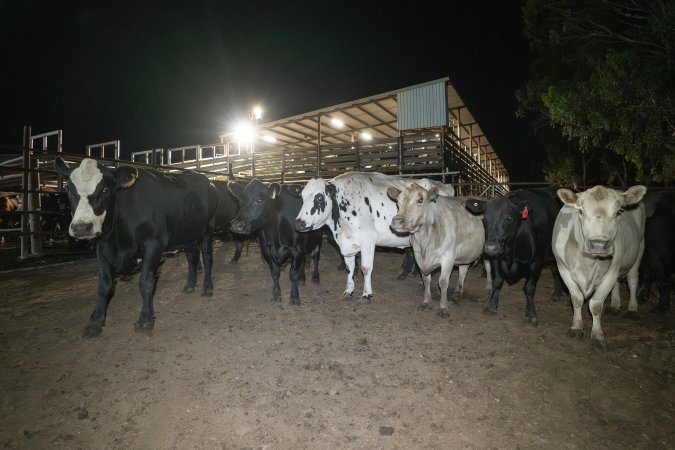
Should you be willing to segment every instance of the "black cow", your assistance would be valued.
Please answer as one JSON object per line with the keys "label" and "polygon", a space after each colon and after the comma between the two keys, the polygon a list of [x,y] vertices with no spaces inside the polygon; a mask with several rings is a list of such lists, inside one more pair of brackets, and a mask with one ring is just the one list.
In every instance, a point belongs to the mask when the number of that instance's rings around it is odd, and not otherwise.
{"label": "black cow", "polygon": [[466,207],[475,214],[482,214],[486,233],[484,256],[490,258],[492,274],[492,290],[485,311],[496,313],[499,301],[499,293],[504,281],[512,284],[525,277],[524,291],[527,300],[526,317],[529,323],[536,325],[537,321],[534,298],[537,283],[544,265],[550,264],[553,272],[555,287],[553,295],[554,300],[563,295],[562,281],[554,265],[555,261],[551,249],[552,231],[558,212],[562,206],[553,189],[547,188],[517,190],[510,192],[504,196],[496,197],[488,201],[470,199],[466,201]]}
{"label": "black cow", "polygon": [[248,234],[257,231],[261,252],[270,269],[273,281],[272,301],[281,301],[282,297],[279,282],[281,266],[291,257],[290,271],[291,289],[290,299],[292,304],[300,304],[298,281],[304,281],[305,256],[314,251],[314,270],[311,281],[319,282],[318,262],[320,245],[322,241],[322,229],[304,233],[295,231],[293,223],[303,204],[301,196],[302,186],[296,185],[283,187],[277,183],[272,183],[267,186],[255,178],[244,186],[236,182],[230,182],[228,186],[239,202],[240,209],[236,217],[232,222],[232,230],[237,233]]}
{"label": "black cow", "polygon": [[99,264],[99,276],[96,305],[82,334],[83,338],[97,336],[104,326],[108,305],[113,295],[117,275],[128,273],[134,268],[137,258],[143,258],[139,286],[144,305],[135,326],[137,330],[153,329],[155,317],[153,299],[157,278],[157,272],[163,252],[185,248],[189,267],[185,292],[193,292],[196,284],[197,263],[201,249],[204,265],[204,277],[203,296],[212,295],[213,287],[211,277],[212,255],[212,236],[217,198],[216,189],[205,176],[192,172],[169,174],[126,166],[114,169],[101,166],[93,159],[84,159],[78,167],[70,169],[62,159],[57,158],[54,165],[58,173],[69,179],[68,193],[73,215],[69,228],[70,235],[79,239],[97,239],[97,252]]}
{"label": "black cow", "polygon": [[[215,218],[215,232],[223,234],[231,233],[231,222],[236,216],[239,208],[237,200],[228,187],[228,181],[213,180],[212,182],[217,189],[218,197],[218,203]],[[236,264],[239,260],[242,252],[243,244],[248,236],[233,233],[233,240],[235,244],[235,253],[230,262]]]}
{"label": "black cow", "polygon": [[659,303],[650,311],[658,314],[662,314],[670,310],[670,290],[672,289],[671,276],[675,271],[675,236],[672,232],[675,228],[675,192],[668,192],[664,191],[647,194],[643,200],[647,216],[646,220],[644,241],[645,247],[639,270],[639,279],[638,302],[645,303],[648,299],[652,283],[656,282],[659,292]]}

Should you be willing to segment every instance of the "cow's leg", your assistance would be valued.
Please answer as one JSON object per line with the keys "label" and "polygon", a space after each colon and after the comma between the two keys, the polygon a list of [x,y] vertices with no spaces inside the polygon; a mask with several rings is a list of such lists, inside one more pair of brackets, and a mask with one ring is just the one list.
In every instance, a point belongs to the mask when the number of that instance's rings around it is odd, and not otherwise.
{"label": "cow's leg", "polygon": [[234,264],[238,263],[242,253],[243,243],[245,238],[239,235],[235,235],[233,239],[235,244],[235,252],[231,260],[230,259],[230,263]]}
{"label": "cow's leg", "polygon": [[[448,303],[447,292],[449,284],[449,279],[453,268],[454,258],[452,258],[452,261],[444,260],[441,264],[441,271],[439,277],[439,284],[441,296],[439,307],[437,314],[442,317],[445,317],[449,315],[448,307]],[[453,295],[457,294],[457,289],[454,290]]]}
{"label": "cow's leg", "polygon": [[423,310],[428,309],[432,309],[431,299],[432,299],[430,288],[431,273],[427,274],[428,275],[423,274],[421,275],[424,286],[424,298],[422,303],[419,308]]}
{"label": "cow's leg", "polygon": [[204,268],[204,279],[202,296],[209,297],[213,295],[212,269],[213,261],[213,240],[210,233],[203,237],[200,243],[201,247],[201,251]]}
{"label": "cow's leg", "polygon": [[670,296],[671,284],[669,280],[670,276],[665,280],[667,281],[658,280],[657,285],[659,292],[659,304],[650,310],[653,313],[660,314],[664,314],[670,310]]}
{"label": "cow's leg", "polygon": [[625,316],[634,320],[639,320],[637,297],[637,293],[639,273],[639,267],[643,252],[643,248],[642,248],[634,265],[629,271],[627,275],[627,279],[629,290],[629,299],[628,308]]}
{"label": "cow's leg", "polygon": [[319,264],[321,249],[321,241],[320,241],[315,250],[313,256],[313,263],[312,282],[317,283],[321,282],[320,281]]}
{"label": "cow's leg", "polygon": [[498,309],[499,298],[499,294],[504,281],[504,278],[501,272],[498,268],[498,262],[491,262],[492,274],[492,290],[490,294],[488,302],[484,308],[484,312],[496,314]]}
{"label": "cow's leg", "polygon": [[273,283],[272,294],[270,301],[277,302],[281,302],[282,298],[280,284],[279,279],[280,281],[280,265],[276,263],[270,259],[268,262]]}
{"label": "cow's leg", "polygon": [[559,271],[562,279],[569,291],[572,305],[573,307],[573,316],[572,325],[569,331],[570,336],[578,338],[583,338],[584,334],[582,314],[582,309],[584,301],[584,295],[572,278],[567,269]]}
{"label": "cow's leg", "polygon": [[620,297],[620,284],[618,280],[613,287],[611,293],[611,302],[607,312],[612,315],[618,315],[620,312],[620,304],[621,306]]}
{"label": "cow's leg", "polygon": [[[463,289],[464,281],[468,272],[469,265],[459,265],[458,268],[458,279],[454,290],[450,298],[454,303],[458,304],[461,302],[463,294]],[[450,271],[451,273],[452,269],[451,267]],[[450,273],[449,276],[452,274]]]}
{"label": "cow's leg", "polygon": [[184,293],[193,293],[196,285],[197,270],[199,263],[199,248],[196,243],[191,243],[185,250],[186,257],[188,264],[188,272],[186,284],[184,285],[183,290]]}
{"label": "cow's leg", "polygon": [[[157,278],[157,271],[161,258],[163,249],[161,245],[158,241],[146,241],[144,245],[144,250],[141,274],[139,280],[139,287],[143,300],[143,305],[138,319],[134,325],[137,330],[151,330],[154,326],[155,316],[153,303],[153,299]],[[194,269],[196,274],[196,263]]]}
{"label": "cow's leg", "polygon": [[483,262],[484,270],[486,275],[485,290],[491,290],[492,288],[492,276],[491,263],[489,259],[485,258],[484,257]]}
{"label": "cow's leg", "polygon": [[550,265],[551,274],[553,278],[554,284],[554,289],[550,297],[551,301],[559,301],[565,295],[564,288],[564,284],[561,277],[556,265]]}
{"label": "cow's leg", "polygon": [[372,273],[374,262],[375,244],[374,246],[375,239],[371,239],[366,245],[362,245],[361,250],[361,269],[364,279],[364,288],[362,296],[362,303],[370,303],[373,297],[372,284]]}
{"label": "cow's leg", "polygon": [[537,283],[541,274],[542,266],[541,264],[533,264],[530,268],[524,287],[524,291],[526,298],[526,309],[525,314],[527,322],[533,325],[537,325],[538,321],[534,301],[534,297]]}
{"label": "cow's leg", "polygon": [[97,247],[99,267],[99,273],[96,304],[88,322],[82,332],[81,337],[86,338],[98,336],[100,334],[105,323],[108,305],[114,294],[115,286],[115,273],[113,265],[107,258],[114,259],[114,250],[112,246],[108,245],[106,241],[100,241]]}
{"label": "cow's leg", "polygon": [[306,256],[301,249],[296,247],[293,252],[291,258],[292,256],[291,266],[289,270],[289,275],[291,283],[291,291],[290,298],[291,304],[300,305],[301,303],[299,294],[298,281],[301,279],[300,275],[304,273],[305,268]]}
{"label": "cow's leg", "polygon": [[589,302],[589,309],[593,318],[593,324],[591,334],[591,340],[604,349],[608,346],[607,345],[601,326],[601,318],[604,302],[612,289],[614,289],[618,281],[618,274],[616,273],[608,272],[598,286]]}
{"label": "cow's leg", "polygon": [[415,267],[415,260],[414,253],[411,247],[405,248],[405,254],[401,272],[396,279],[401,280],[405,280],[409,274],[412,274]]}
{"label": "cow's leg", "polygon": [[346,268],[347,274],[347,284],[346,289],[343,294],[343,298],[348,297],[352,297],[354,289],[354,283],[353,279],[355,267],[355,255],[350,256],[343,256]]}

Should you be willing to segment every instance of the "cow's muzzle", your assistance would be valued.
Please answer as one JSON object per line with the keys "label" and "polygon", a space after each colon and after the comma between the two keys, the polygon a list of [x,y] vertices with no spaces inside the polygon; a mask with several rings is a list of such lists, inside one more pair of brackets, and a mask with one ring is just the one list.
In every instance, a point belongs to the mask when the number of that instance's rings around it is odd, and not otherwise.
{"label": "cow's muzzle", "polygon": [[392,218],[390,226],[393,231],[398,234],[413,233],[417,231],[418,227],[411,228],[410,224],[406,223],[405,217],[397,215]]}
{"label": "cow's muzzle", "polygon": [[587,242],[586,249],[588,254],[593,257],[599,258],[603,258],[612,256],[613,252],[613,248],[611,240],[599,239],[589,239]]}
{"label": "cow's muzzle", "polygon": [[484,246],[484,250],[487,255],[490,256],[500,256],[502,252],[501,246],[499,243],[495,242],[487,242]]}
{"label": "cow's muzzle", "polygon": [[235,219],[231,221],[231,227],[230,227],[233,232],[239,234],[250,234],[251,225],[243,221]]}
{"label": "cow's muzzle", "polygon": [[70,235],[78,239],[90,239],[95,237],[94,228],[93,222],[72,222],[70,225]]}
{"label": "cow's muzzle", "polygon": [[296,231],[301,232],[311,231],[312,227],[308,226],[304,220],[300,219],[296,219],[294,222],[294,226]]}

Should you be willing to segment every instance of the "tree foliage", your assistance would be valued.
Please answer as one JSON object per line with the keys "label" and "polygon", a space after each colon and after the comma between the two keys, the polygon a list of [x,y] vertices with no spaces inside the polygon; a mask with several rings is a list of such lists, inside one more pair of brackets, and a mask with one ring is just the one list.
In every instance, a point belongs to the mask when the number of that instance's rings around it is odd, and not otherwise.
{"label": "tree foliage", "polygon": [[[516,93],[522,109],[536,112],[575,146],[577,159],[596,160],[607,182],[613,181],[623,184],[635,181],[673,184],[675,176],[675,2],[658,0],[527,0],[523,10],[525,33],[536,53],[529,82]],[[548,166],[545,170],[549,179],[571,169],[569,161],[554,160],[562,155],[549,152]]]}

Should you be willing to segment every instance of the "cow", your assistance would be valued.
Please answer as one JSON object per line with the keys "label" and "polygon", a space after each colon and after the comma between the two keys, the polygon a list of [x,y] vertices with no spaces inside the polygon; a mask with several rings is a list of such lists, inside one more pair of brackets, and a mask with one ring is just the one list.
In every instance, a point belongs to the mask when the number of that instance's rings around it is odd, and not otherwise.
{"label": "cow", "polygon": [[302,204],[300,195],[302,185],[282,186],[277,182],[266,185],[258,179],[253,179],[245,185],[235,181],[228,182],[228,187],[239,202],[239,211],[231,223],[232,231],[242,234],[257,233],[262,256],[269,266],[273,282],[271,301],[279,302],[283,299],[279,282],[281,266],[290,258],[291,262],[289,273],[291,284],[290,303],[296,305],[301,305],[298,282],[304,280],[305,257],[314,251],[314,270],[311,281],[319,282],[318,260],[320,255],[319,251],[322,240],[322,230],[317,230],[309,234],[296,232],[293,227],[293,222]]}
{"label": "cow", "polygon": [[574,312],[570,334],[581,339],[584,335],[581,309],[585,299],[589,298],[589,309],[593,318],[591,340],[604,349],[607,345],[601,326],[601,318],[604,302],[610,291],[612,295],[610,308],[616,312],[620,310],[619,278],[626,276],[630,293],[627,316],[636,318],[638,307],[636,297],[639,267],[644,247],[645,209],[641,201],[646,192],[645,186],[636,185],[623,192],[602,186],[596,186],[578,194],[569,189],[558,189],[557,194],[565,204],[556,218],[552,239],[553,250],[561,276],[570,293]]}
{"label": "cow", "polygon": [[[8,192],[0,191],[0,229],[12,229],[21,227],[20,204],[18,196]],[[0,245],[5,245],[5,237],[3,233],[0,238]]]}
{"label": "cow", "polygon": [[[485,308],[486,312],[496,314],[499,306],[499,294],[505,280],[512,285],[525,277],[524,290],[526,301],[525,315],[527,323],[534,325],[538,323],[534,300],[536,288],[543,267],[547,264],[555,264],[551,249],[551,236],[556,215],[562,205],[555,195],[555,191],[549,188],[515,190],[487,201],[476,199],[467,199],[465,207],[475,214],[482,214],[485,230],[484,256],[490,261],[492,274],[492,290]],[[553,297],[558,299],[563,293],[562,283],[556,270],[552,267],[555,285]]]}
{"label": "cow", "polygon": [[239,207],[237,200],[228,187],[228,181],[211,180],[217,190],[218,196],[218,201],[215,219],[215,232],[222,234],[232,233],[235,246],[235,252],[230,262],[235,265],[240,259],[244,242],[247,236],[233,233],[231,229],[231,222],[236,217]]}
{"label": "cow", "polygon": [[82,337],[94,337],[100,334],[105,323],[108,305],[113,296],[117,275],[130,273],[139,257],[143,260],[139,285],[143,305],[134,329],[141,331],[153,329],[155,320],[153,297],[157,279],[157,272],[163,252],[185,248],[189,266],[185,292],[192,292],[195,288],[199,254],[201,249],[204,265],[203,296],[211,296],[213,291],[211,276],[212,258],[212,236],[217,197],[215,188],[204,175],[193,172],[165,173],[123,165],[118,168],[109,168],[98,164],[94,159],[84,158],[77,167],[71,168],[60,158],[55,159],[56,172],[69,179],[68,192],[73,217],[68,230],[70,235],[78,239],[97,239],[97,250],[99,273],[96,305],[82,333]]}
{"label": "cow", "polygon": [[432,272],[440,267],[441,271],[439,281],[441,296],[438,314],[443,317],[449,315],[448,308],[447,290],[451,273],[455,265],[459,265],[459,276],[457,285],[452,295],[459,301],[462,295],[465,277],[471,264],[481,257],[485,240],[483,225],[480,218],[470,213],[465,207],[466,198],[440,196],[438,186],[427,190],[413,182],[402,191],[395,187],[388,187],[387,194],[398,203],[398,212],[391,220],[391,228],[398,234],[409,234],[416,262],[423,276],[425,291],[422,309],[431,308],[431,297],[430,284]]}
{"label": "cow", "polygon": [[649,311],[658,314],[662,314],[670,311],[670,292],[672,288],[671,276],[675,271],[675,236],[672,232],[675,228],[675,192],[671,191],[663,191],[645,195],[643,202],[645,206],[646,220],[644,241],[645,247],[639,270],[639,286],[637,298],[639,304],[647,302],[652,284],[656,282],[659,292],[659,303]]}
{"label": "cow", "polygon": [[[364,286],[361,302],[370,303],[373,297],[372,284],[371,280],[376,246],[402,248],[410,247],[410,239],[408,235],[403,236],[395,234],[390,228],[391,219],[397,214],[396,203],[387,197],[387,188],[392,187],[402,190],[414,181],[375,172],[347,172],[327,181],[322,178],[314,178],[309,181],[302,192],[303,203],[295,221],[295,229],[304,232],[318,229],[328,224],[347,266],[347,285],[342,297],[352,298],[354,288],[355,255],[361,252],[361,269],[364,279]],[[425,187],[438,186],[443,195],[455,195],[452,187],[428,179],[417,181]]]}

